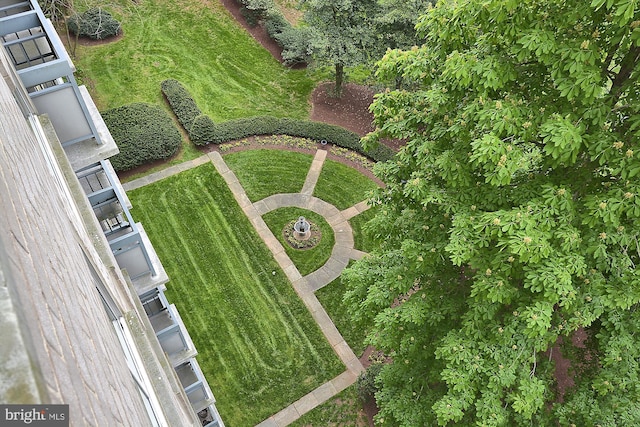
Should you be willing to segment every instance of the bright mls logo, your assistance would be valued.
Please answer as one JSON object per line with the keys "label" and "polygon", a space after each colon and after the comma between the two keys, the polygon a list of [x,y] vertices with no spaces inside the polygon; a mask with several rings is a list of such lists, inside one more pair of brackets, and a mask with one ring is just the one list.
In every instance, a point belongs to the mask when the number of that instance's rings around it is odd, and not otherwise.
{"label": "bright mls logo", "polygon": [[23,426],[28,425],[38,427],[69,427],[69,405],[0,405],[0,427],[6,427]]}

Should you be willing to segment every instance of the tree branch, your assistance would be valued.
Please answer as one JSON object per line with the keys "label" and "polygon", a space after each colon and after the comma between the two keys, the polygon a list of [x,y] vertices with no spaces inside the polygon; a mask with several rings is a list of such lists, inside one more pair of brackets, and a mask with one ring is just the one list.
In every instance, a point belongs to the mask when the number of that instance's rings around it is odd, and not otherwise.
{"label": "tree branch", "polygon": [[611,92],[616,103],[622,93],[622,90],[632,73],[636,68],[640,59],[640,46],[632,46],[627,53],[620,65],[620,69],[613,82]]}

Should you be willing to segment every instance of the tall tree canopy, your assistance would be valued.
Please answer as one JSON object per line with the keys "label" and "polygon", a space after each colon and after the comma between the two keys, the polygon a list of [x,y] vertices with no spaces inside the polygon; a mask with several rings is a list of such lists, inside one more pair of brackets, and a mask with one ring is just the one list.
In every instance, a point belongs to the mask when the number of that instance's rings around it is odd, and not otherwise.
{"label": "tall tree canopy", "polygon": [[[379,78],[392,82],[401,77],[406,89],[389,91],[378,96],[372,107],[377,128],[366,140],[390,137],[407,141],[395,160],[379,166],[377,172],[388,185],[373,198],[380,211],[369,226],[381,242],[381,249],[344,272],[349,288],[346,298],[356,320],[375,325],[368,340],[392,359],[378,377],[380,389],[376,396],[382,424],[407,426],[446,425],[548,425],[551,418],[563,425],[640,425],[640,349],[635,334],[640,335],[640,277],[636,267],[640,260],[640,180],[639,112],[640,8],[638,0],[470,0],[441,2],[422,17],[417,27],[425,39],[422,48],[389,52],[379,64]],[[554,360],[559,349],[571,362],[574,386],[562,391],[555,386]],[[588,336],[584,346],[573,343],[576,330]]]}

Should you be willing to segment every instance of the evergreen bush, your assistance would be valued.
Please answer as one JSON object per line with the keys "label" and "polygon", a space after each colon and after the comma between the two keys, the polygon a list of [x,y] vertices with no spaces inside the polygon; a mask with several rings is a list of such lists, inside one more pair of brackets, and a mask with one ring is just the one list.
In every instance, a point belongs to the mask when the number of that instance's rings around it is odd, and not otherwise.
{"label": "evergreen bush", "polygon": [[306,27],[297,28],[292,26],[288,26],[274,36],[275,40],[283,49],[281,53],[284,63],[288,65],[303,64],[309,63],[311,59],[311,48],[310,44],[311,36],[310,32],[312,31],[310,28]]}
{"label": "evergreen bush", "polygon": [[70,17],[67,21],[67,26],[70,32],[79,36],[86,37],[97,40],[101,40],[118,35],[121,29],[121,25],[110,13],[99,7],[94,7],[81,14],[76,14]]}
{"label": "evergreen bush", "polygon": [[191,127],[195,119],[203,113],[201,111],[191,96],[188,90],[178,81],[174,79],[168,79],[161,82],[161,90],[178,120],[185,130],[190,133]]}
{"label": "evergreen bush", "polygon": [[265,28],[269,36],[273,39],[275,39],[277,35],[281,33],[286,29],[292,27],[291,25],[284,16],[278,9],[272,8],[267,12],[265,20]]}
{"label": "evergreen bush", "polygon": [[180,134],[167,112],[159,106],[145,103],[134,103],[115,108],[101,114],[120,151],[120,153],[110,159],[115,171],[125,171],[156,160],[167,159],[176,153],[181,145],[182,139]]}
{"label": "evergreen bush", "polygon": [[383,367],[383,363],[377,362],[371,364],[367,369],[358,376],[356,384],[357,393],[363,402],[366,402],[374,398],[375,392],[377,392],[378,388],[376,384],[376,379]]}
{"label": "evergreen bush", "polygon": [[262,20],[269,37],[276,41],[283,50],[282,55],[285,64],[290,65],[304,63],[308,63],[310,59],[310,28],[306,27],[295,27],[291,25],[273,0],[239,0],[243,6],[241,11],[248,23],[252,26],[256,25]]}

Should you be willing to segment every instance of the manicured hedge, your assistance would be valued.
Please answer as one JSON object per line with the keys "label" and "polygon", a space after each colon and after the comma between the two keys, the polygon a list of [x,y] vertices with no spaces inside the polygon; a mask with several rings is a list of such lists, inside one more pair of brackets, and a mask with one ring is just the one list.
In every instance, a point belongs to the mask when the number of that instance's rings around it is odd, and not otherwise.
{"label": "manicured hedge", "polygon": [[106,111],[102,116],[111,134],[118,146],[120,153],[109,159],[116,171],[125,171],[156,160],[167,159],[176,153],[181,145],[182,141],[181,135],[166,111],[159,106],[145,103],[134,103]]}
{"label": "manicured hedge", "polygon": [[254,117],[232,120],[215,125],[215,137],[206,142],[218,144],[257,135],[286,135],[306,138],[318,141],[326,141],[341,147],[347,148],[365,155],[376,161],[385,161],[393,157],[394,153],[392,149],[381,144],[369,151],[364,151],[358,134],[341,127],[320,122],[287,118],[277,118],[269,116],[258,116]]}
{"label": "manicured hedge", "polygon": [[70,17],[67,21],[67,27],[71,33],[97,40],[101,40],[110,37],[118,35],[121,29],[121,25],[110,13],[99,7],[94,7],[81,14],[76,14]]}
{"label": "manicured hedge", "polygon": [[393,157],[394,153],[389,147],[380,144],[374,149],[367,151],[363,149],[359,135],[344,128],[337,126],[319,122],[286,118],[278,118],[270,116],[259,116],[232,120],[216,124],[207,116],[202,113],[189,93],[183,85],[176,80],[170,79],[162,82],[162,90],[175,114],[187,131],[192,142],[197,145],[218,144],[258,135],[286,135],[306,138],[318,141],[326,141],[335,145],[353,150],[366,156],[376,161],[385,161]]}
{"label": "manicured hedge", "polygon": [[191,141],[197,145],[205,145],[216,140],[218,130],[212,119],[207,115],[201,113],[194,121],[189,134]]}
{"label": "manicured hedge", "polygon": [[186,88],[178,81],[174,79],[168,79],[161,82],[161,90],[165,97],[169,103],[171,108],[184,129],[189,133],[192,125],[195,119],[202,114],[202,113]]}

